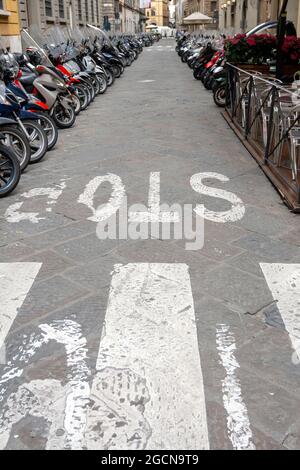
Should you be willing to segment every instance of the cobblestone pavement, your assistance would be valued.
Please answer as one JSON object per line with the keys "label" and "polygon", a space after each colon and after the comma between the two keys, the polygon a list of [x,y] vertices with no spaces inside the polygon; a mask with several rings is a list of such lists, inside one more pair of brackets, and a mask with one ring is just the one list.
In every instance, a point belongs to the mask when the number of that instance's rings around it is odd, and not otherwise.
{"label": "cobblestone pavement", "polygon": [[[192,76],[176,55],[173,40],[164,40],[145,51],[140,58],[111,89],[80,116],[75,127],[62,133],[58,147],[41,163],[28,169],[14,195],[0,201],[0,280],[2,303],[0,318],[0,344],[6,339],[6,349],[2,348],[0,438],[0,448],[17,449],[71,448],[148,449],[196,448],[241,449],[295,449],[300,447],[300,369],[296,349],[299,336],[299,277],[300,257],[299,216],[290,213],[275,190],[223,120],[210,95]],[[186,240],[99,240],[96,235],[97,207],[111,198],[112,187],[107,177],[94,194],[89,185],[92,179],[114,173],[115,197],[124,186],[130,204],[148,204],[149,184],[160,183],[161,202],[170,204],[205,204],[205,245],[200,251],[185,250]]]}

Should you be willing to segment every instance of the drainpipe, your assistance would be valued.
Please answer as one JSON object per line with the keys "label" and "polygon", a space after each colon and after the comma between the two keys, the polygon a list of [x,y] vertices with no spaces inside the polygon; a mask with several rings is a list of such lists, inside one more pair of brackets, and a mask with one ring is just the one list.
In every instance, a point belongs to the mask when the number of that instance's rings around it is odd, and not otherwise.
{"label": "drainpipe", "polygon": [[26,4],[27,10],[28,23],[28,27],[29,27],[36,24],[39,29],[42,29],[41,8],[37,4],[36,0],[27,0]]}

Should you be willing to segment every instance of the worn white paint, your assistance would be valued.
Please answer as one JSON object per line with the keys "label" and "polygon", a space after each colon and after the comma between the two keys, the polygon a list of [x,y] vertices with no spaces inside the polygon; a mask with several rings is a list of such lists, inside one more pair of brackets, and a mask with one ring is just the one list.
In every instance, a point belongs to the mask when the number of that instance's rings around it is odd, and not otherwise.
{"label": "worn white paint", "polygon": [[260,265],[272,294],[274,299],[277,303],[278,308],[286,328],[289,334],[294,351],[293,360],[295,364],[300,364],[300,264],[262,263]]}
{"label": "worn white paint", "polygon": [[0,296],[1,300],[0,315],[0,350],[17,314],[23,303],[41,267],[41,263],[0,263]]}
{"label": "worn white paint", "polygon": [[149,185],[148,208],[148,212],[141,212],[129,211],[129,219],[131,223],[176,223],[180,222],[180,217],[177,212],[165,211],[161,211],[160,183],[160,172],[151,172],[150,175]]}
{"label": "worn white paint", "polygon": [[[78,203],[86,205],[91,211],[93,215],[87,219],[94,222],[101,222],[106,220],[113,216],[120,208],[126,197],[126,193],[125,188],[120,177],[114,174],[108,174],[103,176],[98,176],[96,177],[88,183],[84,191],[80,196],[78,200]],[[107,204],[95,209],[94,204],[94,199],[96,192],[100,186],[103,182],[109,182],[112,186],[112,194]]]}
{"label": "worn white paint", "polygon": [[[47,440],[46,450],[54,450],[71,449],[75,450],[84,449],[84,435],[86,420],[86,408],[89,402],[90,391],[89,380],[91,373],[86,362],[87,356],[86,339],[82,336],[81,327],[78,323],[72,320],[57,320],[50,324],[39,325],[42,333],[33,335],[25,340],[25,346],[21,347],[12,364],[8,364],[0,381],[0,402],[3,402],[7,387],[12,380],[23,375],[25,366],[43,346],[53,341],[64,346],[66,352],[67,382],[64,386],[59,380],[53,378],[26,382],[18,387],[16,392],[12,393],[6,401],[0,415],[0,449],[6,449],[13,427],[28,415],[45,419],[48,424],[48,432],[45,436]],[[16,368],[15,363],[21,364]],[[60,355],[58,360],[63,361]]]}
{"label": "worn white paint", "polygon": [[138,83],[152,83],[156,81],[154,80],[142,80],[138,81]]}
{"label": "worn white paint", "polygon": [[[42,188],[34,188],[29,191],[22,194],[21,197],[25,199],[30,199],[38,197],[47,196],[47,205],[46,212],[52,212],[52,206],[56,204],[63,191],[66,187],[65,180],[61,180],[61,182],[54,187]],[[40,220],[44,220],[46,217],[40,217],[38,212],[35,213],[31,212],[23,212],[19,209],[23,208],[24,202],[18,202],[13,204],[8,207],[5,213],[5,217],[8,222],[13,223],[18,223],[22,221],[28,221],[34,224],[38,224]]]}
{"label": "worn white paint", "polygon": [[222,382],[223,401],[227,416],[227,423],[228,435],[234,450],[255,450],[253,439],[247,408],[244,402],[242,394],[241,385],[236,373],[240,366],[235,356],[236,346],[234,336],[228,325],[218,325],[216,335],[217,348],[222,366],[224,367],[226,375]]}
{"label": "worn white paint", "polygon": [[104,331],[97,361],[97,371],[93,381],[90,407],[88,413],[86,440],[88,449],[153,449],[157,450],[186,449],[208,449],[209,445],[203,380],[198,347],[194,308],[190,278],[187,265],[181,264],[130,264],[116,266],[112,281]]}
{"label": "worn white paint", "polygon": [[[210,221],[220,223],[235,222],[242,219],[245,214],[245,207],[242,200],[234,194],[225,190],[206,186],[203,182],[204,179],[215,179],[221,182],[226,182],[230,181],[228,177],[221,174],[210,172],[203,173],[199,173],[192,176],[190,183],[194,191],[204,195],[222,199],[231,203],[232,207],[229,211],[217,212],[205,208],[204,213],[204,218]],[[195,207],[195,212],[201,217],[202,208]]]}

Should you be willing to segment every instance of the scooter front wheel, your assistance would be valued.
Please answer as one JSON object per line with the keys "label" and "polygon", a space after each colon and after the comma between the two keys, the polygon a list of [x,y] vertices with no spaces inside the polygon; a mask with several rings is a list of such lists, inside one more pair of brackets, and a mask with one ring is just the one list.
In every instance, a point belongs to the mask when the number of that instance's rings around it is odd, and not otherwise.
{"label": "scooter front wheel", "polygon": [[198,69],[200,68],[195,68],[193,74],[194,78],[197,80],[201,80],[201,76],[203,72],[202,68]]}
{"label": "scooter front wheel", "polygon": [[46,134],[47,138],[48,146],[48,150],[50,150],[54,148],[58,140],[58,130],[56,125],[53,119],[49,115],[45,114],[40,114],[39,117],[39,121],[38,121],[41,126]]}
{"label": "scooter front wheel", "polygon": [[57,101],[54,106],[52,112],[52,116],[54,121],[59,129],[66,129],[71,128],[74,124],[76,120],[76,114],[74,108],[71,106],[64,107],[60,102],[61,101]]}
{"label": "scooter front wheel", "polygon": [[102,75],[98,74],[97,77],[97,79],[99,83],[99,90],[100,88],[99,94],[104,94],[106,92],[108,85],[106,78]]}
{"label": "scooter front wheel", "polygon": [[115,79],[114,75],[107,67],[106,72],[108,81],[107,83],[109,88],[113,83],[114,83]]}
{"label": "scooter front wheel", "polygon": [[215,104],[219,107],[223,107],[223,109],[226,105],[226,84],[222,84],[217,88],[215,90],[213,96]]}
{"label": "scooter front wheel", "polygon": [[26,130],[28,137],[29,143],[31,150],[31,154],[30,163],[32,164],[40,162],[45,155],[48,149],[48,141],[47,136],[42,127],[36,121],[23,121],[22,124]]}
{"label": "scooter front wheel", "polygon": [[121,67],[118,65],[113,65],[112,67],[114,75],[115,75],[115,78],[120,78],[120,77],[122,73]]}
{"label": "scooter front wheel", "polygon": [[90,101],[89,97],[89,93],[86,86],[82,84],[79,84],[75,86],[75,91],[76,95],[80,102],[80,109],[81,111],[85,110],[88,106]]}
{"label": "scooter front wheel", "polygon": [[16,155],[5,145],[0,144],[0,198],[6,196],[14,190],[18,184],[20,179],[21,174],[21,170],[20,166],[19,161]]}
{"label": "scooter front wheel", "polygon": [[13,126],[2,126],[1,131],[0,142],[11,150],[18,159],[20,166],[21,171],[25,170],[30,162],[31,154],[31,149],[28,141],[24,133],[17,128]]}

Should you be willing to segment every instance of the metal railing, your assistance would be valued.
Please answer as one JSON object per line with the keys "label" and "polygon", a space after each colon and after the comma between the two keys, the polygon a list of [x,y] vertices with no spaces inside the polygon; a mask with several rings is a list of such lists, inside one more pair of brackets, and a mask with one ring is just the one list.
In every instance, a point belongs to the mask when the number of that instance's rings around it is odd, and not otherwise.
{"label": "metal railing", "polygon": [[298,88],[287,87],[274,78],[263,75],[256,71],[247,71],[228,63],[227,100],[226,112],[241,137],[247,142],[247,146],[254,155],[256,159],[261,161],[262,165],[266,165],[275,177],[275,185],[278,177],[278,189],[282,192],[288,192],[295,200],[300,205],[300,81]]}

